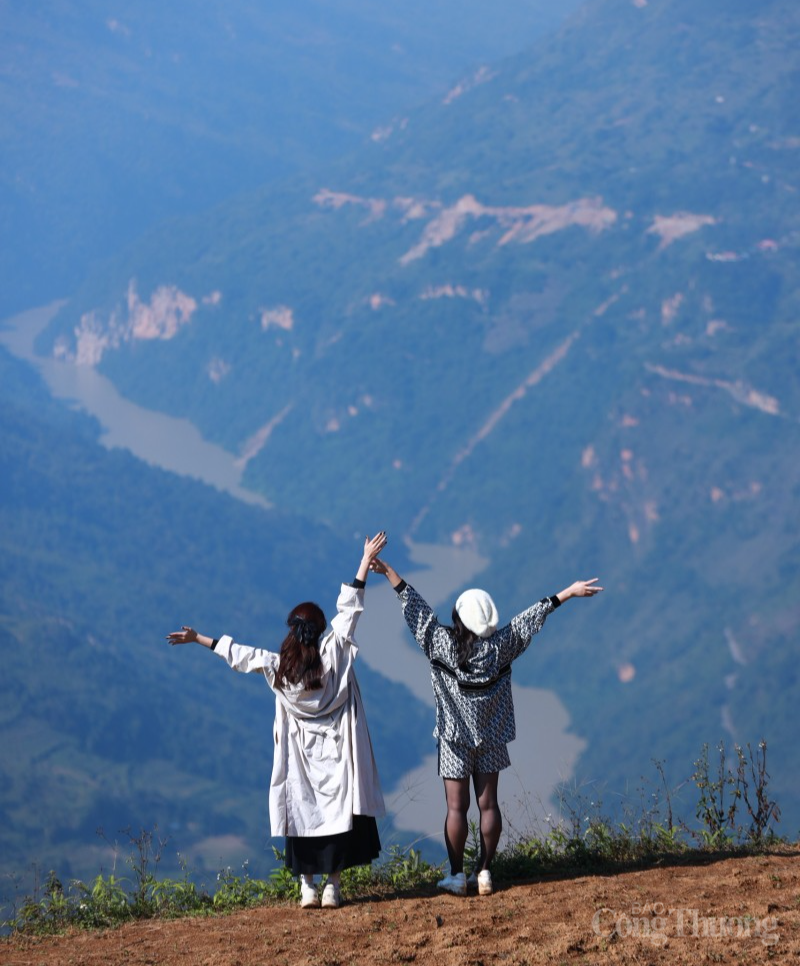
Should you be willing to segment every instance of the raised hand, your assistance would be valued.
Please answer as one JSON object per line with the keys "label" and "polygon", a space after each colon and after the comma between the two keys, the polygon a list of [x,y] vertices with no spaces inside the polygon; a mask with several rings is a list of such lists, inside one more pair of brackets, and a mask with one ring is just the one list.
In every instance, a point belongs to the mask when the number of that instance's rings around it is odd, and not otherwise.
{"label": "raised hand", "polygon": [[370,563],[387,544],[387,539],[385,531],[381,531],[372,538],[365,537],[363,556]]}
{"label": "raised hand", "polygon": [[396,588],[402,583],[401,578],[390,564],[376,557],[370,564],[370,569],[376,573],[381,574],[387,578],[392,587]]}
{"label": "raised hand", "polygon": [[382,531],[371,538],[365,538],[363,554],[357,574],[357,579],[365,582],[371,564],[373,560],[382,549],[386,546],[387,540],[385,531]]}

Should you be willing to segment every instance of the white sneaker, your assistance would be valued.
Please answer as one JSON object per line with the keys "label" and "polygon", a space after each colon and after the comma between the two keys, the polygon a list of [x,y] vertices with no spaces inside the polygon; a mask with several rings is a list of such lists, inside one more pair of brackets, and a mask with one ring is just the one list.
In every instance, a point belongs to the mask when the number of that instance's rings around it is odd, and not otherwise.
{"label": "white sneaker", "polygon": [[489,870],[481,870],[477,876],[477,880],[478,894],[482,896],[491,895],[493,892],[493,885],[491,873]]}
{"label": "white sneaker", "polygon": [[323,889],[321,904],[323,908],[338,908],[341,903],[341,896],[339,886],[329,881]]}
{"label": "white sneaker", "polygon": [[301,882],[301,899],[300,903],[302,908],[318,908],[320,905],[320,898],[317,890],[314,886]]}
{"label": "white sneaker", "polygon": [[467,880],[467,885],[469,889],[477,889],[479,895],[489,895],[493,893],[493,885],[490,870],[483,870],[477,874],[474,870]]}
{"label": "white sneaker", "polygon": [[467,883],[465,874],[462,872],[448,875],[437,883],[438,888],[449,892],[456,895],[466,896],[467,890]]}

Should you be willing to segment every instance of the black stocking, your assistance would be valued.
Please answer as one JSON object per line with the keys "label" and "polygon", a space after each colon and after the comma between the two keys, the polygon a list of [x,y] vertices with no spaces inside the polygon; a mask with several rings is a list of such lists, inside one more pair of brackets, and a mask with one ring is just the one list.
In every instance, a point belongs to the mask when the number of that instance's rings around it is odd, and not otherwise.
{"label": "black stocking", "polygon": [[477,867],[477,871],[488,869],[496,851],[502,830],[502,818],[497,799],[497,792],[499,772],[485,774],[478,774],[473,777],[475,792],[480,812],[480,837],[481,853]]}
{"label": "black stocking", "polygon": [[443,779],[444,783],[447,805],[447,813],[444,832],[446,845],[451,868],[451,875],[463,872],[464,853],[468,832],[467,814],[470,802],[469,779]]}

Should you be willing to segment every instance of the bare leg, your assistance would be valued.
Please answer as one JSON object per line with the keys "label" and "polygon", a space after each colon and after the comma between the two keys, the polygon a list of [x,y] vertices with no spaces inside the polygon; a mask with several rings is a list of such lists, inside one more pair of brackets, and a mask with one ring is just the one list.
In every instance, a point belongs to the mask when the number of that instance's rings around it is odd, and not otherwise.
{"label": "bare leg", "polygon": [[468,833],[467,815],[470,802],[469,779],[450,779],[444,778],[444,783],[447,805],[447,814],[444,831],[447,850],[452,874],[463,873],[464,852]]}
{"label": "bare leg", "polygon": [[480,838],[481,852],[476,871],[481,871],[489,868],[496,851],[502,830],[502,818],[497,799],[499,772],[484,774],[476,774],[473,779],[476,798],[480,812]]}

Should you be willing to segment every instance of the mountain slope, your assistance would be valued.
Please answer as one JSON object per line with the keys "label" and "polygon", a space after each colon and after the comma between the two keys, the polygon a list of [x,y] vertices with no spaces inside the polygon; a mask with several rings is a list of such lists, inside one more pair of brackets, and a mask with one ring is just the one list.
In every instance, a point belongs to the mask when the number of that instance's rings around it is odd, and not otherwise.
{"label": "mountain slope", "polygon": [[[609,592],[593,605],[572,604],[518,675],[557,689],[589,744],[578,775],[618,788],[663,757],[676,781],[704,741],[768,739],[787,822],[800,822],[800,788],[790,709],[799,696],[792,647],[798,636],[798,386],[799,76],[795,63],[800,13],[786,0],[765,3],[596,0],[553,40],[477,74],[450,95],[414,113],[356,161],[332,165],[325,179],[300,179],[278,193],[268,189],[151,237],[83,286],[50,334],[47,350],[103,369],[131,397],[188,417],[246,461],[248,480],[275,502],[336,526],[354,526],[353,473],[371,480],[357,511],[391,508],[407,534],[476,545],[493,561],[486,576],[505,615],[576,577],[601,574]],[[289,471],[298,458],[312,461],[316,471],[301,482]]]}

